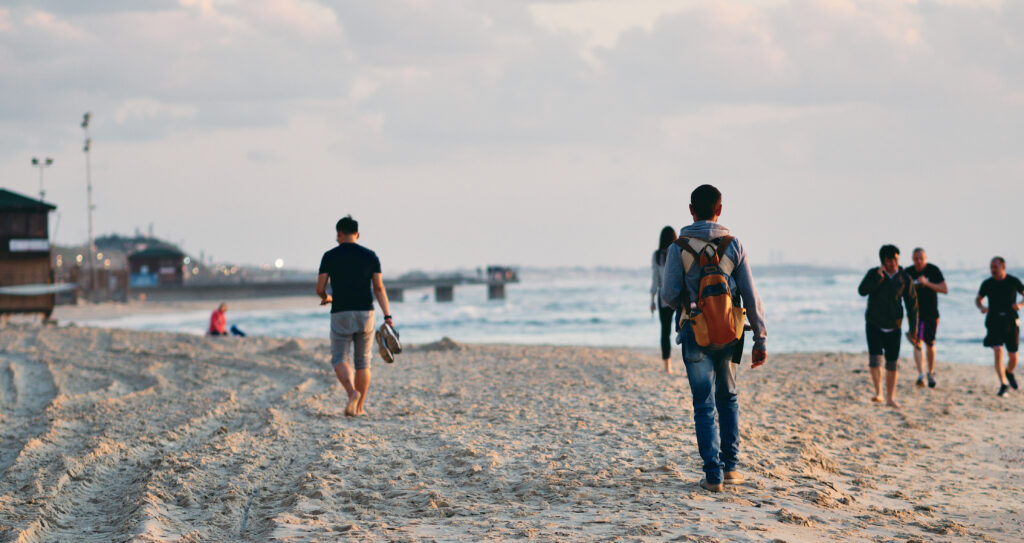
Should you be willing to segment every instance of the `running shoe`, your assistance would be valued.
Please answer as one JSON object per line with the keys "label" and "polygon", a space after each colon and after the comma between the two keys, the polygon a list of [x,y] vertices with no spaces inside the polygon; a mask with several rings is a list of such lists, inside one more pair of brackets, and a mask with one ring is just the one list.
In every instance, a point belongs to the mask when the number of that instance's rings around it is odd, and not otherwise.
{"label": "running shoe", "polygon": [[1006,372],[1005,374],[1009,383],[1009,384],[1012,389],[1016,390],[1018,389],[1018,385],[1013,372]]}
{"label": "running shoe", "polygon": [[1002,384],[999,391],[997,394],[998,397],[1004,397],[1007,393],[1009,389],[1009,386],[1005,384]]}
{"label": "running shoe", "polygon": [[915,386],[920,387],[925,387],[925,377],[920,375],[915,384]]}
{"label": "running shoe", "polygon": [[929,373],[927,377],[928,379],[928,387],[931,388],[935,388],[936,386],[936,382],[934,378],[933,374]]}

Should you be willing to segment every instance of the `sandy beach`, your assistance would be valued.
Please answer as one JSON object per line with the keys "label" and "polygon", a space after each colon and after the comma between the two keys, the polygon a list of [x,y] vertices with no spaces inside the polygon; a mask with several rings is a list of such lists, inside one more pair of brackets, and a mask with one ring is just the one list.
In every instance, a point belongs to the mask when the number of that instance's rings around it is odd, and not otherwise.
{"label": "sandy beach", "polygon": [[683,375],[665,376],[654,351],[530,346],[436,344],[410,349],[390,366],[375,358],[368,417],[345,418],[343,392],[329,369],[327,341],[219,338],[114,330],[10,324],[0,336],[0,541],[332,541],[535,540],[606,541],[1020,541],[1024,532],[1024,392],[998,400],[990,368],[940,363],[937,390],[914,389],[909,371],[901,377],[901,412],[870,404],[865,357],[837,354],[772,355],[766,368],[751,370],[745,362],[740,375],[742,451],[748,482],[715,495],[702,491],[688,388]]}

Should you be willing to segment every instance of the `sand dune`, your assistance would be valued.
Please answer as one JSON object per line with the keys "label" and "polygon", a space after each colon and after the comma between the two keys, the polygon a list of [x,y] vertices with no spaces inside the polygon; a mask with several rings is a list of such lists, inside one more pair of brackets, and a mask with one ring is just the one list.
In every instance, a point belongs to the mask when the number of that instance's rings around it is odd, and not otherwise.
{"label": "sand dune", "polygon": [[79,328],[11,326],[0,333],[0,541],[334,541],[341,539],[396,541],[537,539],[541,540],[704,541],[1021,541],[1024,488],[1024,392],[999,401],[989,368],[942,364],[937,391],[901,387],[904,410],[897,413],[868,403],[864,357],[830,354],[774,356],[763,371],[744,366],[740,377],[744,461],[751,481],[717,496],[702,492],[686,378],[663,376],[653,351],[561,347],[483,346],[412,349],[391,366],[377,359],[367,418],[345,418],[343,393],[329,370],[327,342],[257,338],[237,339]]}

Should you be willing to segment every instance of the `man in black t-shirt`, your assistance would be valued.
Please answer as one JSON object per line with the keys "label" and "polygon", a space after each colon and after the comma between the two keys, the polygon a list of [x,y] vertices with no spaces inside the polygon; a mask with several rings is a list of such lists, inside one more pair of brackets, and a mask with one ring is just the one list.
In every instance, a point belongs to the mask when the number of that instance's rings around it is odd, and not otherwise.
{"label": "man in black t-shirt", "polygon": [[[1006,273],[1005,259],[997,256],[990,261],[991,278],[987,279],[981,284],[976,301],[977,308],[986,316],[987,335],[984,340],[984,346],[993,348],[995,369],[1001,385],[998,396],[1005,396],[1010,387],[1017,390],[1018,386],[1014,373],[1018,361],[1019,323],[1018,312],[1024,304],[1016,302],[1018,293],[1024,294],[1024,286],[1018,278]],[[1002,359],[1002,349],[1004,344],[1008,353],[1008,364],[1004,370]],[[983,305],[983,300],[988,297],[988,306]]]}
{"label": "man in black t-shirt", "polygon": [[[914,350],[914,356],[919,375],[915,385],[922,388],[925,384],[925,377],[929,387],[933,388],[937,385],[934,378],[935,356],[935,340],[939,318],[937,293],[948,294],[948,289],[943,275],[938,267],[927,262],[927,255],[923,248],[915,248],[912,254],[913,266],[905,270],[913,280],[918,298],[919,314],[918,327],[916,334],[919,343]],[[924,354],[927,354],[927,376],[924,370]]]}
{"label": "man in black t-shirt", "polygon": [[[326,252],[322,257],[316,290],[321,299],[321,305],[331,304],[331,361],[338,379],[349,395],[345,411],[346,416],[356,416],[365,414],[364,405],[371,377],[370,366],[375,325],[372,294],[375,294],[384,315],[385,322],[393,326],[387,294],[382,279],[380,261],[374,252],[356,243],[359,238],[358,223],[349,215],[338,221],[336,225],[338,246]],[[325,291],[329,280],[332,290],[331,296]],[[349,363],[350,357],[354,363],[354,375]],[[354,355],[349,356],[350,347],[354,347]]]}

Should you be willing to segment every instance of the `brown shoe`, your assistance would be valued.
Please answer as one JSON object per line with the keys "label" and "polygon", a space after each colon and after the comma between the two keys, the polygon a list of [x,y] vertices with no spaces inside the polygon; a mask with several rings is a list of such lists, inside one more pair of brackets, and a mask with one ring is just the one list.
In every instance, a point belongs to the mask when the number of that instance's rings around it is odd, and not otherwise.
{"label": "brown shoe", "polygon": [[746,480],[742,473],[738,471],[725,471],[723,475],[723,480],[724,484],[743,484]]}
{"label": "brown shoe", "polygon": [[710,483],[705,479],[700,480],[700,486],[706,490],[713,492],[721,492],[724,490],[724,486],[722,483],[714,484]]}

